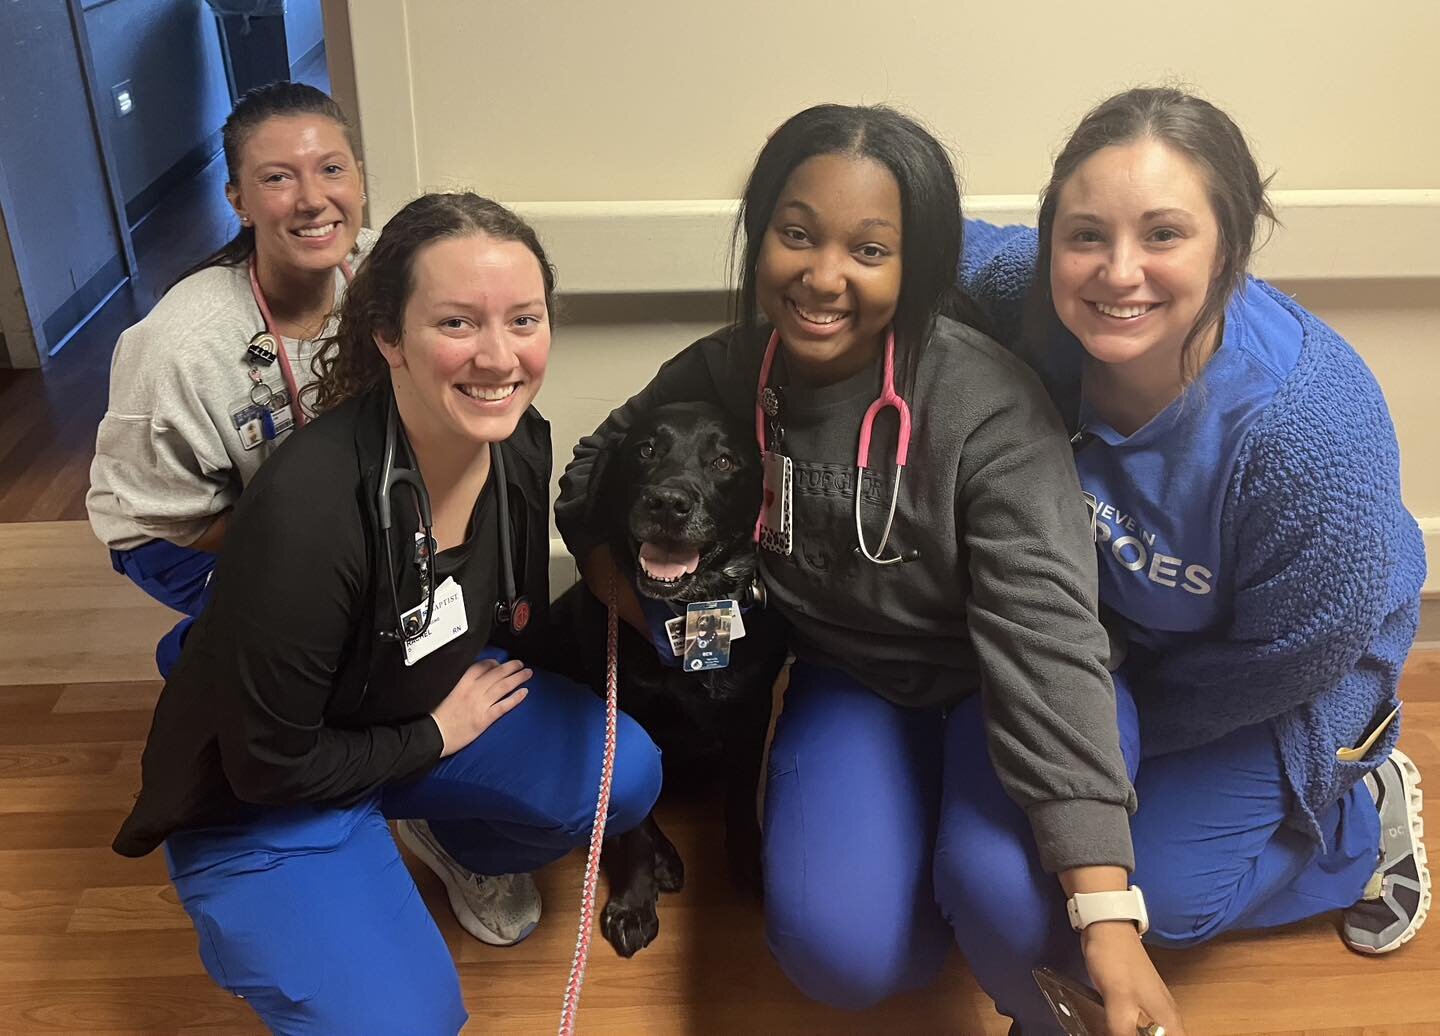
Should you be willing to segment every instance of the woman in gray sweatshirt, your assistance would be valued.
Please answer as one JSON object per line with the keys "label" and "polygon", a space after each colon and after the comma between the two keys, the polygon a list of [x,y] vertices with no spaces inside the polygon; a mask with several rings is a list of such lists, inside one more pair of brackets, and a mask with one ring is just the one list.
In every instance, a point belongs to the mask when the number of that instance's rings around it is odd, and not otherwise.
{"label": "woman in gray sweatshirt", "polygon": [[[1134,703],[1117,699],[1106,668],[1107,637],[1096,616],[1096,572],[1090,520],[1059,419],[1029,369],[973,327],[973,307],[950,287],[962,238],[955,175],[944,148],[916,123],[888,109],[824,105],[798,114],[773,133],[757,161],[742,202],[743,264],[738,325],[696,342],[666,364],[653,381],[579,445],[562,483],[556,519],[590,586],[602,594],[614,565],[596,530],[585,526],[585,500],[596,455],[616,443],[639,413],[672,401],[711,399],[755,424],[767,460],[759,561],[770,599],[791,622],[795,660],[769,758],[763,856],[768,939],[781,966],[804,993],[837,1006],[859,1008],[933,979],[954,940],[999,1008],[1031,1034],[1060,1031],[1030,973],[1045,965],[1094,981],[1118,1030],[1147,1014],[1179,1034],[1179,1013],[1142,947],[1143,901],[1128,882],[1135,734]],[[866,416],[892,382],[903,405]],[[621,610],[646,629],[633,595]]]}

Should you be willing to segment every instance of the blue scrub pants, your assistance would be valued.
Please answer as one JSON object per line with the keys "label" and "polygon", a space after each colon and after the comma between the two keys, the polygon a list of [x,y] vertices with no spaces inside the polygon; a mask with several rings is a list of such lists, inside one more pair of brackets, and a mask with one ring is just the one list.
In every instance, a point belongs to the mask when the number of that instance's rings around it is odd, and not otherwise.
{"label": "blue scrub pants", "polygon": [[157,539],[130,550],[111,552],[112,568],[132,580],[137,586],[159,602],[186,615],[157,643],[156,664],[162,678],[167,678],[181,652],[188,631],[209,600],[209,578],[218,559],[217,555]]}
{"label": "blue scrub pants", "polygon": [[[282,1033],[456,1033],[467,1019],[454,962],[389,833],[386,818],[425,818],[453,857],[482,875],[532,871],[588,842],[603,754],[604,704],[590,690],[553,674],[535,673],[526,700],[465,749],[439,762],[424,777],[395,785],[348,809],[304,806],[267,809],[253,822],[177,832],[164,844],[171,877],[199,936],[200,955],[209,974],[227,991],[245,998],[272,1030]],[[608,831],[619,833],[641,823],[659,794],[661,779],[660,753],[640,727],[623,713],[619,719]],[[557,923],[570,924],[574,902],[552,903]]]}
{"label": "blue scrub pants", "polygon": [[[955,941],[984,990],[1028,1035],[1061,1033],[1032,980],[1031,970],[1042,965],[1086,980],[1078,938],[1069,928],[1059,881],[1041,868],[1028,819],[1003,790],[989,759],[979,698],[973,696],[947,712],[899,709],[838,670],[796,663],[770,752],[764,834],[765,905],[769,946],[784,971],[805,995],[836,1007],[861,1010],[899,992],[929,985]],[[1200,751],[1146,761],[1136,781],[1142,811],[1136,819],[1137,883],[1145,889],[1157,945],[1183,945],[1172,936],[1185,931],[1192,942],[1232,928],[1282,923],[1355,901],[1375,864],[1379,822],[1363,788],[1327,813],[1324,820],[1338,835],[1328,856],[1281,825],[1290,795],[1269,737],[1247,730]],[[1117,713],[1122,751],[1133,776],[1139,752],[1136,708],[1123,680],[1118,680]]]}

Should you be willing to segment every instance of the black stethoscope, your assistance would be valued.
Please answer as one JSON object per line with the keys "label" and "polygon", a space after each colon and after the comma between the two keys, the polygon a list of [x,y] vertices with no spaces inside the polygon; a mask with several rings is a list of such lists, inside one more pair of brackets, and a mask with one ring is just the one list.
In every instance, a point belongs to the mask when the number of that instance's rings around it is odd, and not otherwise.
{"label": "black stethoscope", "polygon": [[[380,631],[380,639],[405,643],[416,640],[426,633],[433,615],[435,590],[433,522],[429,496],[400,423],[394,397],[389,401],[384,449],[377,495],[379,526],[383,536],[391,600],[396,618],[396,629]],[[491,474],[498,496],[498,518],[500,561],[503,596],[496,604],[495,620],[518,636],[528,624],[531,612],[528,599],[516,591],[512,547],[511,516],[508,503],[508,489],[502,449],[497,442],[490,444]],[[393,523],[390,492],[397,484],[409,488],[415,504],[421,527],[416,539],[414,562],[418,571],[426,606],[418,614],[402,612],[399,603],[399,582],[395,568],[391,534]],[[396,450],[402,440],[411,467],[396,467]]]}

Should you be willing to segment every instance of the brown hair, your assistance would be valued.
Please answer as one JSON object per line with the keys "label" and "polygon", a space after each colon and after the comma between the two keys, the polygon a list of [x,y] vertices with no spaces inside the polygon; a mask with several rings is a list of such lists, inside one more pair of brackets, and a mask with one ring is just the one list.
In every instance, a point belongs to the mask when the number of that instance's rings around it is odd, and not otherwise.
{"label": "brown hair", "polygon": [[[223,149],[227,168],[227,182],[231,187],[238,184],[244,146],[254,132],[270,118],[316,115],[330,119],[343,130],[352,152],[356,152],[356,141],[352,127],[339,105],[325,93],[307,84],[286,81],[260,86],[246,92],[235,105],[222,128]],[[242,225],[230,241],[182,274],[171,286],[191,275],[212,266],[238,266],[246,264],[255,251],[255,232],[253,227]]]}
{"label": "brown hair", "polygon": [[1196,342],[1210,329],[1221,325],[1226,305],[1244,278],[1262,218],[1272,225],[1278,222],[1266,194],[1270,178],[1263,177],[1240,129],[1229,116],[1209,102],[1175,88],[1133,88],[1102,102],[1085,115],[1055,161],[1051,178],[1041,195],[1037,264],[1032,286],[1032,320],[1027,334],[1029,352],[1038,359],[1045,349],[1052,348],[1057,324],[1049,284],[1054,224],[1061,189],[1084,161],[1102,149],[1146,139],[1157,140],[1194,161],[1206,180],[1208,198],[1218,226],[1217,270],[1201,308],[1181,347],[1182,376],[1189,382],[1204,364],[1193,355]]}
{"label": "brown hair", "polygon": [[425,194],[409,203],[390,219],[344,295],[336,334],[321,345],[312,365],[317,379],[305,391],[315,412],[327,410],[374,387],[387,377],[388,367],[375,344],[375,336],[397,343],[402,339],[405,308],[413,290],[413,267],[420,250],[437,241],[477,234],[525,245],[538,261],[544,284],[547,322],[553,313],[555,274],[533,229],[515,213],[493,201],[468,192]]}

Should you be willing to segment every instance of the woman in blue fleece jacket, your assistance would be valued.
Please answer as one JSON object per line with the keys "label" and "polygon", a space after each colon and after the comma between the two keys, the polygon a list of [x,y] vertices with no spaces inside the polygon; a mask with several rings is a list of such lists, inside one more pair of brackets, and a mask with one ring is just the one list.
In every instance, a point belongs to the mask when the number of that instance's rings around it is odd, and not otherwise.
{"label": "woman in blue fleece jacket", "polygon": [[1042,199],[1038,230],[968,225],[961,280],[993,309],[1001,341],[1012,341],[1041,374],[1071,428],[1081,482],[1094,503],[1101,600],[1127,647],[1115,681],[1130,686],[1139,709],[1143,759],[1136,782],[1135,879],[1148,897],[1152,944],[1187,947],[1231,929],[1275,926],[1344,908],[1343,938],[1357,952],[1386,953],[1412,938],[1429,909],[1430,885],[1420,834],[1418,772],[1396,747],[1399,673],[1416,630],[1425,556],[1418,527],[1401,502],[1396,437],[1380,389],[1359,357],[1336,333],[1281,292],[1245,274],[1258,223],[1273,218],[1258,169],[1237,126],[1215,106],[1173,89],[1135,89],[1105,101],[1086,116],[1060,155]]}

